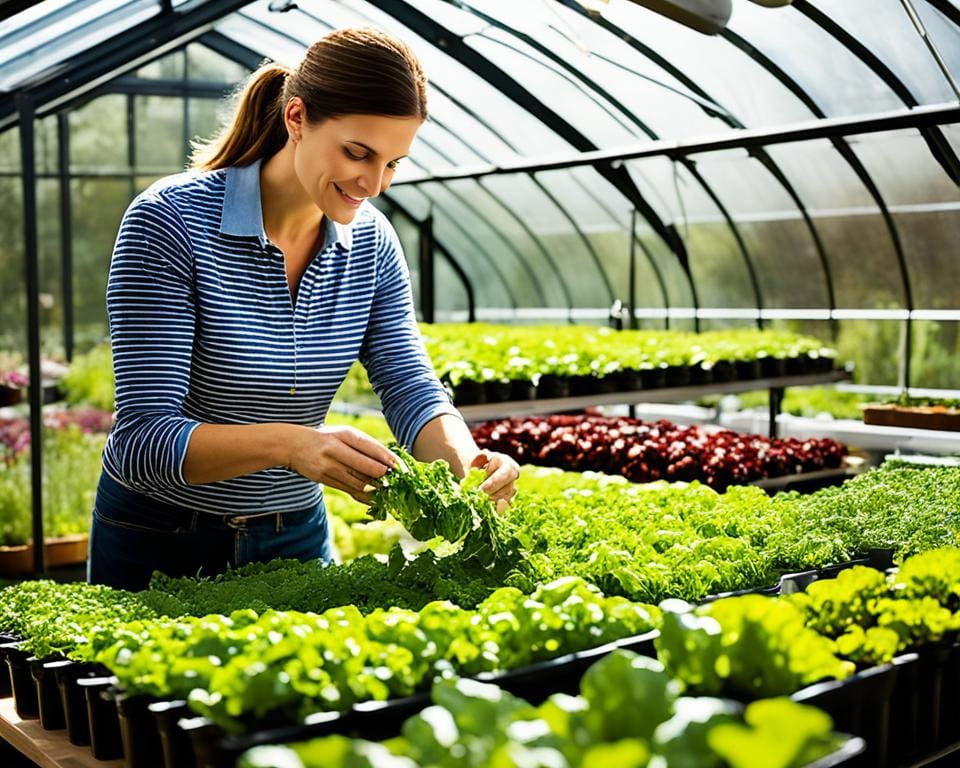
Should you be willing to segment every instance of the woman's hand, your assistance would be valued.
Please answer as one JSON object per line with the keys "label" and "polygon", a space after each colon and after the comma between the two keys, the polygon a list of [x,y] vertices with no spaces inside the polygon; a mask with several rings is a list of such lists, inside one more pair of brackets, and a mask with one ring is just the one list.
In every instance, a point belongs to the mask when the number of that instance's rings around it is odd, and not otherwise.
{"label": "woman's hand", "polygon": [[343,491],[362,503],[371,504],[370,486],[396,464],[396,456],[379,442],[360,430],[346,426],[336,426],[304,431],[302,438],[293,445],[291,453],[290,469],[314,481]]}
{"label": "woman's hand", "polygon": [[470,463],[470,468],[481,468],[487,473],[487,478],[479,488],[489,494],[496,504],[497,511],[503,513],[518,492],[514,484],[519,477],[519,465],[510,457],[501,453],[485,451],[480,451]]}

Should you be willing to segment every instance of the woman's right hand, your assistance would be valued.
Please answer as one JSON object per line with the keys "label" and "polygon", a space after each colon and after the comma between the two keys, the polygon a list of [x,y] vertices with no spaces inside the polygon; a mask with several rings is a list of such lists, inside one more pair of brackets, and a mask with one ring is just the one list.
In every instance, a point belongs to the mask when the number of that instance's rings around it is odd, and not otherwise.
{"label": "woman's right hand", "polygon": [[303,430],[300,437],[291,448],[290,469],[316,482],[344,491],[360,502],[370,504],[370,486],[397,464],[397,457],[379,442],[362,431],[346,426],[337,426]]}

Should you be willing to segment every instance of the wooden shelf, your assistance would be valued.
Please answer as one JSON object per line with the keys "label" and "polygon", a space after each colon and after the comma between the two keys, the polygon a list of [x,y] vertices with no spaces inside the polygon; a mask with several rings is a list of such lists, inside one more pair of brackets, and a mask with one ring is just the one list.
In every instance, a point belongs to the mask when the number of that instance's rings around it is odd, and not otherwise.
{"label": "wooden shelf", "polygon": [[95,760],[89,747],[72,745],[69,741],[66,730],[47,731],[42,728],[39,719],[21,719],[16,713],[13,699],[9,697],[0,699],[0,737],[30,760],[43,768],[123,768],[125,764],[124,760]]}

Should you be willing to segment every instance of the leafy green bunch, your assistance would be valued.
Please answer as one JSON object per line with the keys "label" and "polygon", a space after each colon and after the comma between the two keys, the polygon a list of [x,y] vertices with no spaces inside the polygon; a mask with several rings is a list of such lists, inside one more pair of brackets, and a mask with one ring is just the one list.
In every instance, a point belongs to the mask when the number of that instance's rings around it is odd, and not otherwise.
{"label": "leafy green bunch", "polygon": [[524,554],[508,523],[497,514],[490,497],[479,488],[486,476],[481,469],[472,469],[462,481],[458,480],[446,461],[438,460],[429,463],[419,462],[396,442],[388,446],[398,457],[397,466],[380,479],[380,487],[374,492],[370,513],[375,520],[384,520],[390,514],[417,540],[426,541],[439,537],[449,542],[460,545],[460,556],[465,560],[473,559],[487,567],[495,566],[505,572],[525,569]]}
{"label": "leafy green bunch", "polygon": [[239,731],[254,723],[288,722],[316,711],[345,709],[357,701],[407,696],[424,687],[435,676],[502,671],[652,630],[658,615],[655,608],[604,596],[580,579],[572,578],[541,586],[529,596],[510,587],[496,591],[473,612],[446,602],[431,602],[418,612],[393,607],[363,616],[355,606],[337,607],[318,614],[289,611],[236,611],[227,616],[165,618],[93,629],[81,655],[107,665],[128,691],[167,697],[187,697],[193,708],[230,730]]}
{"label": "leafy green bunch", "polygon": [[78,646],[83,645],[91,633],[96,631],[113,632],[118,626],[135,619],[155,617],[155,613],[143,603],[136,594],[104,586],[81,583],[57,583],[49,580],[26,581],[0,590],[0,630],[22,637],[21,648],[42,659],[57,654],[76,657]]}
{"label": "leafy green bunch", "polygon": [[960,589],[960,549],[944,548],[916,555],[907,559],[896,573],[890,577],[877,570],[858,566],[843,571],[834,579],[814,582],[803,592],[786,598],[805,613],[807,626],[836,641],[839,654],[859,664],[871,665],[889,662],[897,652],[940,641],[960,629],[960,614],[956,611]]}
{"label": "leafy green bunch", "polygon": [[625,651],[615,651],[593,665],[581,680],[579,695],[553,694],[538,708],[494,686],[467,679],[437,681],[432,690],[432,705],[404,723],[400,737],[381,744],[335,736],[283,747],[258,747],[244,754],[238,768],[265,768],[283,765],[292,768],[485,768],[489,766],[540,766],[641,768],[653,764],[695,768],[788,768],[805,765],[834,750],[838,743],[829,716],[814,708],[778,698],[753,703],[744,710],[735,702],[721,699],[678,697],[679,687],[659,662]]}
{"label": "leafy green bunch", "polygon": [[688,691],[708,695],[727,695],[747,700],[788,694],[806,685],[825,679],[842,679],[854,672],[854,663],[836,657],[833,642],[805,625],[804,613],[788,601],[756,595],[746,595],[716,601],[696,608],[677,600],[664,601],[660,606],[663,612],[660,636],[655,641],[658,655],[668,670],[686,685]]}

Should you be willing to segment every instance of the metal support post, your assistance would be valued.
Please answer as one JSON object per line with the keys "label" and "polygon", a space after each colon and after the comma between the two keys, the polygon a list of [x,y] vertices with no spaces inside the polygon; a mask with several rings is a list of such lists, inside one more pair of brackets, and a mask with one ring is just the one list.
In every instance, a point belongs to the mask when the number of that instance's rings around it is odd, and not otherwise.
{"label": "metal support post", "polygon": [[433,230],[433,215],[429,215],[419,223],[419,275],[421,314],[424,322],[433,323],[435,319],[434,241]]}
{"label": "metal support post", "polygon": [[31,448],[32,524],[34,551],[34,570],[38,575],[46,572],[44,544],[42,482],[42,424],[43,384],[41,375],[40,354],[38,235],[34,141],[34,106],[28,95],[21,92],[16,94],[16,103],[19,116],[23,202],[24,251],[27,297],[28,358],[30,382],[29,391]]}
{"label": "metal support post", "polygon": [[770,438],[778,438],[778,427],[777,418],[780,413],[785,390],[783,387],[771,387],[769,390],[769,398],[768,403],[769,409],[768,413],[769,417],[768,434]]}
{"label": "metal support post", "polygon": [[74,352],[75,331],[74,324],[72,236],[72,202],[70,182],[69,125],[68,113],[62,112],[57,114],[59,181],[61,272],[65,357],[68,362],[72,360]]}

